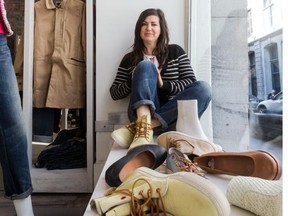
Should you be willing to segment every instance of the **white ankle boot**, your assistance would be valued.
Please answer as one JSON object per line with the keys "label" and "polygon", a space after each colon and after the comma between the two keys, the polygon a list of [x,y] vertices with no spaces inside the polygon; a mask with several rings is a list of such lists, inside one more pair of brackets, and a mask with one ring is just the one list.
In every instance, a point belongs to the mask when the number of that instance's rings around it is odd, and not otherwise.
{"label": "white ankle boot", "polygon": [[18,216],[34,216],[32,205],[31,196],[26,197],[28,198],[22,199],[13,200],[13,202],[17,215]]}
{"label": "white ankle boot", "polygon": [[197,100],[179,100],[177,101],[178,113],[176,125],[176,131],[182,132],[195,138],[201,139],[208,140],[208,139],[203,130],[200,122],[198,116],[198,104]]}

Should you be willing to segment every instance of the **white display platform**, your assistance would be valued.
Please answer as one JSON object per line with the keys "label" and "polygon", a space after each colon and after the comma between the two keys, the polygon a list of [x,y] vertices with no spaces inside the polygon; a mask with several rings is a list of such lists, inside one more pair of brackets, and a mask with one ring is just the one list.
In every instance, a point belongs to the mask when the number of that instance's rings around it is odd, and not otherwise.
{"label": "white display platform", "polygon": [[[127,149],[120,148],[115,142],[109,154],[106,162],[99,178],[93,193],[85,211],[84,216],[94,216],[98,215],[95,210],[91,209],[90,202],[93,198],[103,197],[105,193],[110,187],[105,181],[105,173],[109,166],[117,160],[121,158],[126,154],[127,150]],[[207,174],[206,177],[219,187],[221,191],[225,194],[226,192],[227,186],[229,182],[233,176],[223,175],[215,175]],[[230,216],[254,216],[255,214],[249,212],[243,209],[239,208],[235,206],[231,206],[231,212]]]}

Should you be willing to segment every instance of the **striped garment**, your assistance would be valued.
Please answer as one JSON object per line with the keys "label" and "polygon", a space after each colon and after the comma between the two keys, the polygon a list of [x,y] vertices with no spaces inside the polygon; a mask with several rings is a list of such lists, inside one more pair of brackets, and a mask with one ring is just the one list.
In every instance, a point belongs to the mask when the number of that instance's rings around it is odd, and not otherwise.
{"label": "striped garment", "polygon": [[4,0],[0,0],[0,8],[1,18],[3,22],[1,23],[5,26],[3,26],[5,31],[5,33],[7,36],[11,36],[13,33],[13,32],[7,18],[6,13],[5,5]]}
{"label": "striped garment", "polygon": [[[163,85],[161,89],[158,89],[158,94],[161,105],[171,99],[180,92],[183,91],[186,86],[196,81],[195,75],[191,66],[190,60],[185,52],[180,46],[175,44],[172,44],[168,46],[169,55],[168,53],[168,59],[162,69],[161,74],[163,82]],[[110,93],[113,100],[123,99],[131,93],[131,75],[134,68],[132,64],[132,53],[130,52],[124,56],[120,64],[114,81],[110,89]]]}

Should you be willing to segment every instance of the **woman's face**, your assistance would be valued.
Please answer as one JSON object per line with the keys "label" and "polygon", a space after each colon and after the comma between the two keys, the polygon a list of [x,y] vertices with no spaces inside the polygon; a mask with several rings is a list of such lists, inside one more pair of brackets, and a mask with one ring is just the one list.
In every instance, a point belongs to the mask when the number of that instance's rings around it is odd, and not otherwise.
{"label": "woman's face", "polygon": [[145,44],[156,44],[158,39],[161,32],[160,24],[159,21],[159,17],[154,15],[153,15],[146,17],[146,18],[142,25],[140,33],[140,36]]}

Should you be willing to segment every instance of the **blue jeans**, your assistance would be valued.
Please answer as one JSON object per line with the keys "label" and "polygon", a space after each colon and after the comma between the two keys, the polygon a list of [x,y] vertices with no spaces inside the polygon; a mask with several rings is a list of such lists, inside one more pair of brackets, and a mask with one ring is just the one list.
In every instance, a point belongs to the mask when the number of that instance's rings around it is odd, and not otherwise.
{"label": "blue jeans", "polygon": [[0,34],[0,159],[2,168],[4,184],[5,194],[6,197],[12,200],[17,199],[22,199],[28,197],[32,192],[32,186],[27,151],[27,140],[20,99],[16,78],[11,58],[10,50],[7,44],[6,36]]}
{"label": "blue jeans", "polygon": [[189,85],[181,92],[172,99],[161,105],[158,97],[157,80],[157,71],[155,65],[148,61],[141,61],[137,66],[133,74],[132,87],[132,91],[130,101],[128,108],[128,117],[131,122],[135,121],[137,118],[135,109],[142,105],[146,105],[150,106],[150,109],[152,118],[158,119],[162,126],[154,128],[154,134],[159,134],[168,131],[176,130],[176,126],[178,113],[177,100],[191,100],[196,99],[198,104],[198,117],[200,118],[204,112],[207,108],[211,100],[211,88],[207,82],[201,81],[197,81]]}
{"label": "blue jeans", "polygon": [[53,141],[53,135],[54,127],[55,115],[58,109],[50,108],[33,108],[33,141],[43,142],[47,142],[49,143]]}

